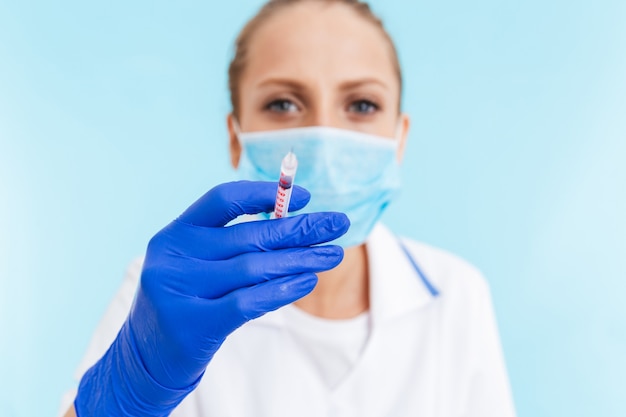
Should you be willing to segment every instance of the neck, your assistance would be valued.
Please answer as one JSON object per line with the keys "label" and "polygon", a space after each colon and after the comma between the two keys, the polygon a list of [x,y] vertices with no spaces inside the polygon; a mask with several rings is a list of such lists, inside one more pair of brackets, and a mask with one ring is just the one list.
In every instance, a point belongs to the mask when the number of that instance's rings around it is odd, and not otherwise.
{"label": "neck", "polygon": [[344,251],[344,258],[340,265],[333,269],[318,274],[319,279],[316,287],[310,294],[294,303],[299,308],[308,313],[319,317],[331,319],[345,319],[354,317],[369,309],[369,278],[367,254],[365,244],[349,248]]}

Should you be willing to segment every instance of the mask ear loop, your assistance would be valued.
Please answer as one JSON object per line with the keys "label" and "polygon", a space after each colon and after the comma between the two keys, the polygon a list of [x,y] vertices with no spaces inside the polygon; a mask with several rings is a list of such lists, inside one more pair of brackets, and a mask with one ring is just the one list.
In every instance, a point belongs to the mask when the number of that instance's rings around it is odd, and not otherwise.
{"label": "mask ear loop", "polygon": [[[403,143],[401,136],[400,138],[402,131],[402,117],[399,117],[396,127],[396,130],[394,136],[394,144],[396,152],[396,160],[398,164],[400,164],[402,160],[402,156],[400,153],[400,148],[402,141]],[[404,153],[403,150],[402,153]]]}
{"label": "mask ear loop", "polygon": [[241,130],[239,123],[235,117],[233,115],[232,121],[233,125],[233,129],[238,140],[239,140],[240,142]]}
{"label": "mask ear loop", "polygon": [[399,118],[397,123],[396,126],[394,136],[394,140],[396,144],[396,146],[399,146],[401,139],[400,135],[402,131],[402,118]]}

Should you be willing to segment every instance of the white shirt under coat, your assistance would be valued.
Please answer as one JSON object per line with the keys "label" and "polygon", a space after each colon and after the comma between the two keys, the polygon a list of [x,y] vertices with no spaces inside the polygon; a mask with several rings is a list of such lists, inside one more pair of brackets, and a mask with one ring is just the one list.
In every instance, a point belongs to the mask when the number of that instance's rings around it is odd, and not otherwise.
{"label": "white shirt under coat", "polygon": [[[211,361],[199,386],[172,413],[172,417],[279,417],[283,416],[320,417],[418,416],[425,417],[513,417],[515,413],[488,287],[480,272],[468,263],[451,254],[411,240],[402,240],[423,275],[417,272],[396,236],[382,225],[377,225],[367,241],[370,281],[370,313],[353,320],[337,324],[346,327],[345,355],[328,356],[330,361],[339,360],[339,365],[325,364],[319,347],[301,343],[312,332],[294,332],[294,314],[306,314],[292,306],[269,313],[246,324],[230,335]],[[136,262],[130,267],[124,282],[97,329],[77,374],[77,380],[103,354],[115,337],[129,310],[141,270],[141,262]],[[298,326],[306,326],[306,320],[319,320],[321,324],[312,324],[324,329],[323,319],[309,318],[297,319]],[[67,409],[75,394],[75,390],[64,397],[62,410]]]}

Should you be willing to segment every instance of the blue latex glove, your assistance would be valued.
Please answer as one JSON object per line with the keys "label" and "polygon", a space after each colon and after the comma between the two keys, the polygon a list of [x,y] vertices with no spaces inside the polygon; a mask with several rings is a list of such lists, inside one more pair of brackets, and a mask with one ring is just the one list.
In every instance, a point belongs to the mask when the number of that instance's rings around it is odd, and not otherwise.
{"label": "blue latex glove", "polygon": [[[108,351],[81,379],[75,405],[77,416],[166,416],[197,386],[209,361],[228,335],[246,322],[294,301],[309,293],[317,283],[316,272],[330,269],[341,263],[344,251],[336,245],[310,246],[330,241],[345,233],[350,225],[347,217],[340,213],[315,213],[274,220],[255,221],[223,227],[238,215],[272,211],[277,183],[243,181],[219,185],[208,192],[179,217],[154,236],[148,246],[139,287],[128,318]],[[303,188],[294,187],[289,210],[297,210],[306,205],[311,195]]]}

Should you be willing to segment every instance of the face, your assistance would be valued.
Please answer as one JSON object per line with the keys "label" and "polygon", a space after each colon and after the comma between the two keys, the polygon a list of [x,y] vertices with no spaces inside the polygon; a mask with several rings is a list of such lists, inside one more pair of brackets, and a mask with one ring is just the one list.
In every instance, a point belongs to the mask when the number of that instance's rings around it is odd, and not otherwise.
{"label": "face", "polygon": [[[270,130],[310,126],[327,126],[353,130],[390,138],[399,137],[398,160],[402,155],[409,125],[409,117],[399,112],[399,83],[394,68],[388,44],[379,29],[342,4],[322,5],[311,1],[283,9],[261,25],[250,44],[246,67],[241,77],[239,89],[240,108],[238,124],[242,132]],[[241,148],[237,138],[233,115],[228,116],[230,138],[231,160],[234,167],[238,165]]]}

